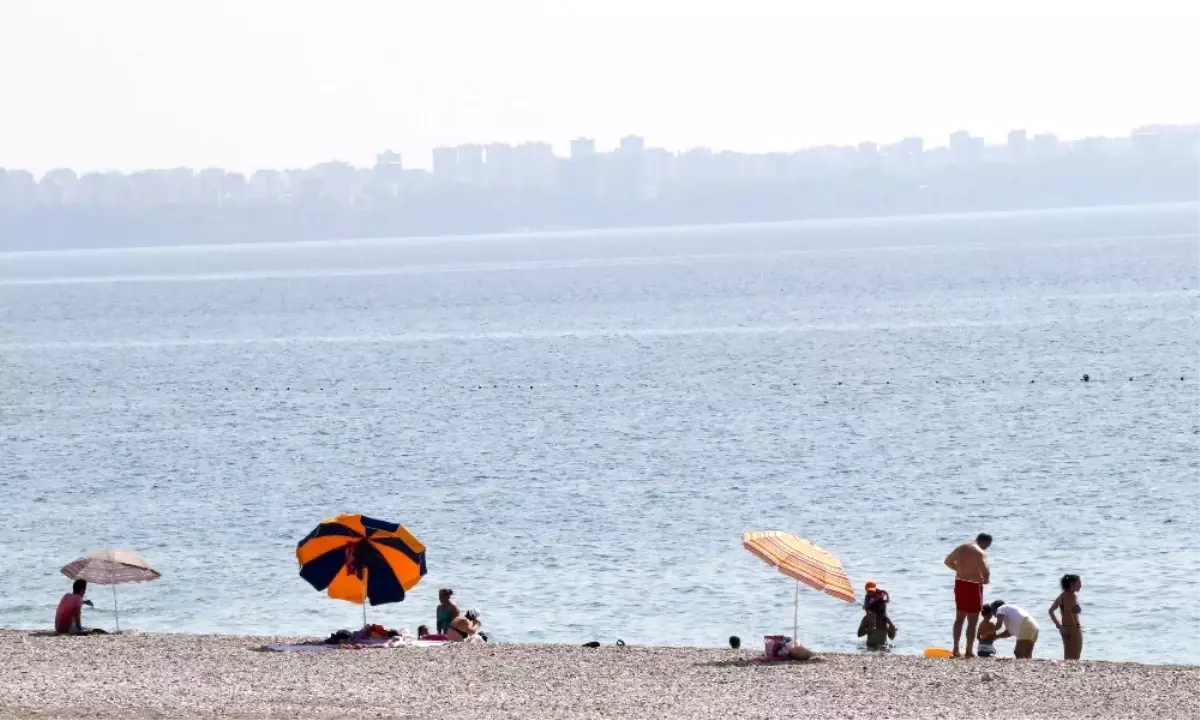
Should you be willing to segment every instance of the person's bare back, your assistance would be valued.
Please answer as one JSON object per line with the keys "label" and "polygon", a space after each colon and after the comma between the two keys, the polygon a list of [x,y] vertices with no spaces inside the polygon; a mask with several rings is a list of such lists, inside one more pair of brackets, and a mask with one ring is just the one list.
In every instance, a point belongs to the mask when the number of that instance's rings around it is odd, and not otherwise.
{"label": "person's bare back", "polygon": [[990,573],[986,551],[976,542],[967,542],[955,548],[945,559],[945,565],[954,571],[957,579],[979,584],[988,584],[990,580]]}

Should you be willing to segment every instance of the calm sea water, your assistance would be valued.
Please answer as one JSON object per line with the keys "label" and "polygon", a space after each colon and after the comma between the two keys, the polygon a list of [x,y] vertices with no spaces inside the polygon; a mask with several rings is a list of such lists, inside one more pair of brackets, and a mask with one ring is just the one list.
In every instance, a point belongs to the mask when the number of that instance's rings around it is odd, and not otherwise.
{"label": "calm sea water", "polygon": [[[89,548],[133,546],[164,573],[161,582],[121,588],[122,623],[152,630],[322,634],[357,623],[359,608],[318,595],[296,575],[294,544],[323,517],[358,511],[404,523],[428,545],[428,576],[403,604],[371,609],[371,619],[398,627],[433,622],[436,588],[454,586],[461,604],[481,609],[487,629],[503,640],[717,645],[791,629],[793,584],[739,547],[744,529],[787,528],[819,542],[841,556],[856,587],[873,578],[890,591],[901,653],[949,642],[952,579],[940,562],[953,545],[986,530],[995,535],[991,596],[1026,607],[1043,623],[1039,656],[1060,656],[1061,645],[1045,615],[1064,571],[1082,574],[1086,658],[1200,663],[1192,627],[1200,584],[1198,361],[1200,237],[1197,206],[604,233],[0,255],[0,545],[0,625],[46,627],[66,583],[56,569]],[[803,589],[800,638],[821,649],[854,650],[860,609]],[[113,607],[107,588],[92,589],[101,611]]]}

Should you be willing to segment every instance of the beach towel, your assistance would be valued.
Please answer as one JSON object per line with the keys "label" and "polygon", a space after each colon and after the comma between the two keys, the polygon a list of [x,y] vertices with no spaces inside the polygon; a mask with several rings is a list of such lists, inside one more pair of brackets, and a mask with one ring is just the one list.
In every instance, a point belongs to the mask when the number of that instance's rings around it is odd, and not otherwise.
{"label": "beach towel", "polygon": [[751,662],[762,662],[766,663],[775,662],[789,662],[804,663],[819,662],[825,660],[820,656],[814,656],[804,660],[793,658],[789,656],[770,656],[762,655],[750,658]]}
{"label": "beach towel", "polygon": [[335,645],[323,643],[297,643],[293,644],[283,643],[267,645],[262,648],[264,651],[294,653],[301,653],[346,650],[385,649],[391,649],[401,647],[439,647],[450,643],[442,641],[407,640],[397,637],[379,641],[347,643]]}

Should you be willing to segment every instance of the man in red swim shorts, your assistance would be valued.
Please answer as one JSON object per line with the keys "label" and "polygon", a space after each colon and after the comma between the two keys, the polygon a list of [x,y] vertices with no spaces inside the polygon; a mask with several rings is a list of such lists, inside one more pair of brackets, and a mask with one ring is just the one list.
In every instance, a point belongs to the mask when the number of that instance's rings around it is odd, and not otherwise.
{"label": "man in red swim shorts", "polygon": [[990,573],[986,552],[992,543],[992,537],[986,533],[980,533],[973,542],[965,543],[955,548],[945,559],[945,565],[954,571],[956,576],[954,589],[956,617],[953,628],[954,637],[953,654],[959,656],[960,637],[965,619],[967,625],[966,640],[966,657],[973,657],[978,619],[983,603],[983,586],[990,582]]}

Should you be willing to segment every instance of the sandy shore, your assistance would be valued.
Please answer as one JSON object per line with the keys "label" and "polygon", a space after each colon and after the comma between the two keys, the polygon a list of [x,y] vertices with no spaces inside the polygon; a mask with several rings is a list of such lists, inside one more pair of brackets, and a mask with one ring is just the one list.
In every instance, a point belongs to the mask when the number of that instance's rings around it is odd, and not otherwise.
{"label": "sandy shore", "polygon": [[152,634],[123,637],[35,637],[26,632],[0,630],[0,717],[175,718],[273,717],[320,718],[722,718],[933,718],[938,717],[1175,718],[1200,716],[1200,668],[1092,662],[1087,663],[929,660],[904,656],[830,655],[824,662],[807,664],[747,662],[748,651],[688,649],[497,645],[289,654],[259,652],[254,649],[283,638]]}

